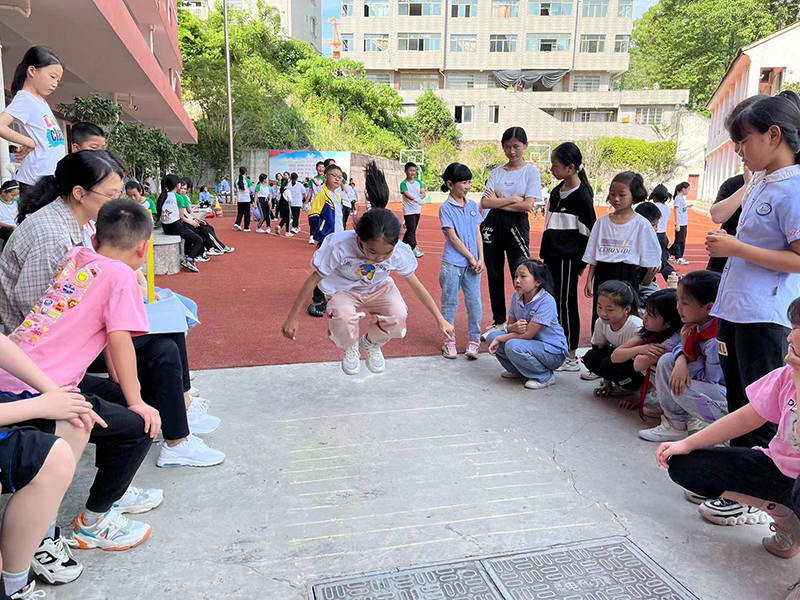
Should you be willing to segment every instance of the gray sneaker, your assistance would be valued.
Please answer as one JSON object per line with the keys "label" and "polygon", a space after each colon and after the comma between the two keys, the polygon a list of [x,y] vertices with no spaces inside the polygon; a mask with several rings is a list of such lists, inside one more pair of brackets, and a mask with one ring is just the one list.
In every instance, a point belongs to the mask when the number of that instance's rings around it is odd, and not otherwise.
{"label": "gray sneaker", "polygon": [[380,345],[370,342],[366,334],[360,339],[359,346],[365,353],[366,357],[365,361],[368,369],[374,373],[382,373],[385,369],[385,360]]}
{"label": "gray sneaker", "polygon": [[344,350],[342,361],[342,368],[345,373],[349,375],[354,375],[360,372],[360,356],[359,345],[357,344]]}
{"label": "gray sneaker", "polygon": [[424,253],[416,247],[413,250],[414,255],[416,258],[420,258],[424,256]]}
{"label": "gray sneaker", "polygon": [[565,372],[580,372],[580,364],[579,359],[575,358],[567,358],[561,366],[556,369],[556,371]]}

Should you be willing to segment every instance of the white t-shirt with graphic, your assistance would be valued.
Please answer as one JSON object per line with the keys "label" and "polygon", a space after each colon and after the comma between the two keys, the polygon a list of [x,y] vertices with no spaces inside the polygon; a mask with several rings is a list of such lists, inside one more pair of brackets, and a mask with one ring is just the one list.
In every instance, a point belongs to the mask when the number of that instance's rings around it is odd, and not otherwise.
{"label": "white t-shirt with graphic", "polygon": [[686,206],[686,200],[685,196],[681,195],[677,195],[674,202],[678,215],[678,226],[688,226],[688,210]]}
{"label": "white t-shirt with graphic", "polygon": [[41,177],[54,174],[58,161],[66,155],[65,139],[63,133],[46,101],[22,89],[16,95],[5,111],[16,119],[20,123],[24,133],[33,139],[35,143],[35,149],[24,158],[20,167],[16,174],[16,179],[25,184],[33,185]]}
{"label": "white t-shirt with graphic", "polygon": [[409,245],[399,241],[388,260],[378,263],[369,261],[359,247],[357,234],[353,231],[340,231],[327,236],[322,245],[313,255],[311,263],[312,267],[323,279],[318,285],[323,294],[330,295],[342,291],[353,291],[363,294],[373,293],[389,279],[391,271],[396,271],[403,277],[408,277],[415,273],[418,263]]}
{"label": "white t-shirt with graphic", "polygon": [[173,192],[168,192],[162,207],[160,220],[162,224],[171,224],[176,222],[180,219],[180,214],[176,194]]}
{"label": "white t-shirt with graphic", "polygon": [[672,211],[669,206],[665,203],[659,202],[654,203],[659,209],[661,213],[661,216],[658,224],[657,233],[667,233],[667,228],[668,222]]}
{"label": "white t-shirt with graphic", "polygon": [[623,326],[616,332],[612,330],[611,326],[604,323],[598,318],[596,322],[593,334],[591,340],[591,344],[601,347],[605,347],[609,346],[616,347],[620,346],[632,338],[640,331],[643,326],[642,319],[635,315],[631,315]]}
{"label": "white t-shirt with graphic", "polygon": [[415,199],[411,200],[404,195],[403,196],[403,214],[406,215],[420,214],[424,202],[421,197],[422,190],[426,189],[419,179],[415,179],[410,183],[407,178],[400,183],[400,190],[401,194],[408,193]]}
{"label": "white t-shirt with graphic", "polygon": [[516,197],[531,198],[542,199],[542,190],[540,172],[538,168],[527,163],[522,169],[510,171],[503,167],[496,168],[491,172],[486,185],[486,189],[492,189],[499,198]]}
{"label": "white t-shirt with graphic", "polygon": [[598,219],[591,232],[583,260],[586,264],[595,265],[599,262],[610,263],[626,263],[643,267],[659,267],[661,263],[661,247],[652,225],[642,216],[638,214],[630,221],[622,225],[618,225],[612,222],[609,214]]}

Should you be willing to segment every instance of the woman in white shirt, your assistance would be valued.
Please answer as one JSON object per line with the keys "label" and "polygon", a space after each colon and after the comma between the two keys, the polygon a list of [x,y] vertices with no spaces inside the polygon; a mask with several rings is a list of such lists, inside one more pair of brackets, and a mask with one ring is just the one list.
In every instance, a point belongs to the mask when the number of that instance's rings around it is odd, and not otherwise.
{"label": "woman in white shirt", "polygon": [[291,232],[296,234],[300,232],[299,221],[300,214],[303,204],[305,193],[305,187],[298,180],[298,173],[291,173],[290,179],[291,181],[290,185],[288,186],[292,196],[291,210],[292,218],[292,227]]}

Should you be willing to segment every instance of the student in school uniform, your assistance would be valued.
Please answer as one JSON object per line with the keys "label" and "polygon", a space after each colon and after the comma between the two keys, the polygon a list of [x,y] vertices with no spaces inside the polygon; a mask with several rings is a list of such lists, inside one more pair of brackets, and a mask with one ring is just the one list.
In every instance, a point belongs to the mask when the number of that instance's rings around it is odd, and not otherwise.
{"label": "student in school uniform", "polygon": [[403,198],[403,212],[406,231],[402,241],[411,247],[415,257],[420,258],[425,255],[417,246],[416,233],[421,215],[421,211],[422,207],[425,203],[427,193],[423,183],[417,178],[418,170],[417,165],[412,162],[407,162],[404,168],[407,177],[401,182],[400,191]]}
{"label": "student in school uniform", "polygon": [[3,183],[0,187],[0,238],[6,243],[16,227],[16,222],[18,209],[17,200],[19,196],[19,184],[14,180],[10,180]]}

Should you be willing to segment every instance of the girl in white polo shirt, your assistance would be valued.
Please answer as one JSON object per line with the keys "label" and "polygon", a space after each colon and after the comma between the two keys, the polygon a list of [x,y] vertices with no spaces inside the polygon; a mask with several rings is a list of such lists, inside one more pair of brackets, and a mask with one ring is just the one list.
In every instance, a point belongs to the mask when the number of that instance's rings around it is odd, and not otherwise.
{"label": "girl in white polo shirt", "polygon": [[[43,176],[54,174],[57,162],[65,155],[66,147],[63,133],[45,98],[55,91],[63,74],[63,69],[60,59],[50,50],[39,45],[28,49],[16,69],[11,86],[12,101],[0,116],[0,137],[10,142],[21,146],[22,150],[16,154],[18,159],[22,156],[22,163],[15,177],[20,183],[21,193],[25,193],[27,187],[34,185]],[[24,133],[15,132],[10,126],[16,119]]]}
{"label": "girl in white polo shirt", "polygon": [[[366,191],[373,208],[359,219],[353,231],[343,231],[327,236],[312,258],[311,265],[314,271],[304,283],[282,328],[283,336],[294,340],[299,327],[299,315],[313,289],[318,286],[327,298],[330,337],[343,352],[342,368],[346,374],[354,375],[360,371],[360,350],[365,351],[367,368],[376,374],[385,370],[385,363],[381,348],[390,339],[405,336],[407,307],[390,274],[395,271],[405,278],[414,293],[437,321],[440,331],[449,339],[454,329],[443,317],[433,299],[414,273],[417,267],[417,261],[408,245],[399,241],[401,226],[396,216],[385,207],[388,201],[389,193],[384,176],[373,162],[366,168]],[[361,336],[359,332],[360,318],[369,312],[371,319],[367,333]]]}

